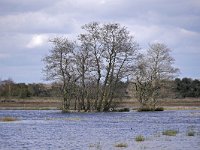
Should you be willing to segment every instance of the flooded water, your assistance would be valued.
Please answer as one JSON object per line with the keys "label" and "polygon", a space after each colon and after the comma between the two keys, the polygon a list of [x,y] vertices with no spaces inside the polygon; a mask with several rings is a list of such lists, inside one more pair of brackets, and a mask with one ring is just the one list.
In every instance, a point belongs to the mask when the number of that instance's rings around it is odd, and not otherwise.
{"label": "flooded water", "polygon": [[[18,118],[18,121],[10,122],[0,122],[0,150],[9,150],[13,149],[17,150],[26,149],[41,150],[45,149],[60,150],[85,150],[89,149],[93,150],[98,149],[106,150],[119,149],[140,150],[144,150],[148,149],[153,150],[157,149],[162,150],[200,150],[200,110],[186,111],[175,111],[153,112],[139,112],[117,113],[72,113],[64,114],[59,111],[55,110],[0,110],[0,117],[10,116]],[[169,129],[177,130],[178,134],[175,136],[168,136],[162,135],[162,132]],[[146,138],[144,142],[137,142],[133,139],[138,135],[142,135]],[[187,136],[186,133],[191,130],[195,132],[195,136]],[[127,144],[127,147],[121,148],[115,146],[120,143]]]}

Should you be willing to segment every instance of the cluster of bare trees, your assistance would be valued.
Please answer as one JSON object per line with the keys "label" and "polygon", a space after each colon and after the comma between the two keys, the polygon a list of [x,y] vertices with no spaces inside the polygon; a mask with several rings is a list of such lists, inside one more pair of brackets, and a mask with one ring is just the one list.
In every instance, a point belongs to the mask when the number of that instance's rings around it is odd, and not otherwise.
{"label": "cluster of bare trees", "polygon": [[133,67],[134,61],[137,56],[138,45],[133,39],[125,27],[122,27],[118,24],[100,24],[95,22],[93,23],[87,24],[82,27],[85,32],[78,37],[78,41],[74,42],[70,41],[65,38],[56,38],[52,40],[54,46],[50,52],[50,55],[45,57],[44,61],[46,64],[44,71],[45,71],[47,79],[54,80],[60,80],[63,84],[63,89],[62,87],[64,101],[63,102],[63,110],[69,110],[73,103],[75,109],[89,111],[87,110],[108,111],[112,106],[113,98],[115,97],[119,82],[126,77],[133,71]]}
{"label": "cluster of bare trees", "polygon": [[[53,47],[50,52],[51,53],[42,60],[46,63],[44,70],[47,80],[58,80],[62,82],[63,104],[63,110],[67,111],[72,108],[78,110],[91,111],[89,110],[107,111],[114,106],[113,101],[117,96],[120,82],[124,81],[128,77],[132,76],[132,78],[136,88],[136,93],[142,105],[147,103],[145,103],[151,99],[151,103],[156,104],[156,99],[158,91],[164,79],[171,77],[170,74],[165,75],[165,73],[169,72],[173,74],[175,71],[172,66],[173,59],[168,55],[169,50],[163,44],[155,44],[151,45],[147,53],[147,57],[138,53],[139,47],[137,43],[124,26],[123,28],[118,24],[102,24],[95,22],[82,26],[84,33],[80,34],[77,41],[71,41],[66,38],[54,38],[51,42],[53,43]],[[166,70],[162,70],[164,66]]]}

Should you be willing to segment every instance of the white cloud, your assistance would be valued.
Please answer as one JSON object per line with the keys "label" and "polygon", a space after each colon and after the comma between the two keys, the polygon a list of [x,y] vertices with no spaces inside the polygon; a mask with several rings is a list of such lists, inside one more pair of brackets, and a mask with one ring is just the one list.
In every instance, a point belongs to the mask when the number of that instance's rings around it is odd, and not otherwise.
{"label": "white cloud", "polygon": [[199,36],[200,34],[196,32],[187,30],[188,29],[180,28],[179,31],[182,35],[188,37],[188,36],[191,37],[195,36]]}
{"label": "white cloud", "polygon": [[[185,1],[177,0],[150,0],[84,0],[62,0],[58,1],[52,0],[45,0],[38,2],[41,0],[21,0],[17,1],[9,0],[0,0],[0,64],[6,68],[10,65],[19,66],[26,66],[28,69],[30,65],[41,66],[43,65],[39,58],[46,54],[51,43],[46,44],[49,39],[59,36],[67,37],[72,40],[76,39],[78,34],[82,32],[81,26],[92,21],[98,21],[103,23],[114,22],[120,23],[122,26],[126,26],[132,35],[134,35],[137,42],[142,45],[140,47],[146,49],[149,43],[157,41],[164,43],[174,50],[173,53],[181,70],[192,60],[196,61],[197,63],[190,66],[200,66],[199,60],[200,54],[199,48],[200,44],[199,40],[200,38],[199,18],[200,20],[200,0],[194,0]],[[191,77],[195,72],[199,74],[198,68],[190,71]],[[35,74],[35,80],[39,80],[40,73]],[[12,72],[12,68],[3,72]],[[20,74],[21,71],[17,72],[16,70],[15,74]],[[20,77],[22,82],[25,78]],[[8,73],[5,78],[9,77]],[[20,59],[26,57],[28,59]],[[35,59],[36,55],[38,59]],[[33,60],[28,58],[34,58]],[[183,70],[182,72],[188,72]]]}
{"label": "white cloud", "polygon": [[46,43],[47,43],[48,39],[48,36],[46,35],[34,35],[30,41],[26,46],[28,48],[33,48],[41,46]]}
{"label": "white cloud", "polygon": [[28,13],[14,14],[10,15],[6,15],[0,16],[0,33],[6,33],[4,34],[11,33],[22,33],[31,34],[36,33],[40,34],[45,33],[61,33],[65,32],[66,33],[73,32],[73,30],[75,22],[73,18],[73,17],[68,16],[68,14],[48,14],[44,12],[26,12]]}

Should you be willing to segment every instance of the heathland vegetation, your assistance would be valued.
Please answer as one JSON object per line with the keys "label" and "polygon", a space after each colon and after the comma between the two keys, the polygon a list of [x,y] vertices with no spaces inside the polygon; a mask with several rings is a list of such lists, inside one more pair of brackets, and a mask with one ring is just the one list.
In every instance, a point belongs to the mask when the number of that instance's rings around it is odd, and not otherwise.
{"label": "heathland vegetation", "polygon": [[[51,84],[37,83],[28,84],[24,83],[17,83],[11,79],[6,79],[8,80],[0,80],[0,98],[9,100],[9,98],[23,99],[31,97],[38,97],[42,98],[49,97],[61,97],[61,83],[57,82],[49,83]],[[178,98],[199,98],[200,96],[200,80],[196,79],[186,78],[179,79],[181,78],[177,78],[174,80],[169,81],[170,88],[167,91],[163,92],[163,94],[162,98],[173,98],[171,99]],[[129,92],[128,82],[126,81],[121,83],[120,87],[119,85],[120,90],[120,94],[119,95],[124,98],[125,97],[131,97],[131,95]]]}
{"label": "heathland vegetation", "polygon": [[[20,99],[24,99],[33,97],[40,98],[57,97],[61,97],[61,87],[62,87],[61,83],[57,82],[49,83],[50,84],[38,83],[27,84],[25,83],[17,83],[11,79],[6,79],[8,80],[1,80],[0,83],[0,98],[3,99],[8,100],[11,98]],[[163,94],[161,98],[173,98],[171,99],[178,98],[199,98],[200,96],[200,80],[196,79],[186,78],[179,79],[181,78],[177,78],[174,80],[169,81],[169,85],[171,85],[168,89],[167,91],[163,92]],[[120,91],[118,98],[128,98],[132,96],[131,92],[129,93],[130,89],[128,85],[130,84],[130,83],[126,81],[120,83],[122,84],[118,87]],[[134,95],[134,90],[133,93]]]}

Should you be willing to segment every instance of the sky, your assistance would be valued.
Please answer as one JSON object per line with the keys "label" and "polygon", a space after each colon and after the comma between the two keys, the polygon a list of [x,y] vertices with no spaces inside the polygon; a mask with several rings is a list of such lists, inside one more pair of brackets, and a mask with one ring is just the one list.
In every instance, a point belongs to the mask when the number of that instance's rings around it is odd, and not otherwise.
{"label": "sky", "polygon": [[44,63],[40,60],[47,55],[52,46],[48,41],[57,36],[67,37],[73,40],[82,32],[81,27],[83,25],[95,21],[103,23],[118,23],[122,26],[126,26],[135,39],[140,45],[141,49],[147,49],[149,44],[153,42],[161,42],[167,45],[172,51],[171,55],[176,59],[174,66],[180,69],[179,77],[181,78],[186,77],[200,79],[200,0],[0,0],[0,79],[5,80],[9,78],[16,82],[35,83],[44,82],[44,76],[41,69],[44,68]]}

